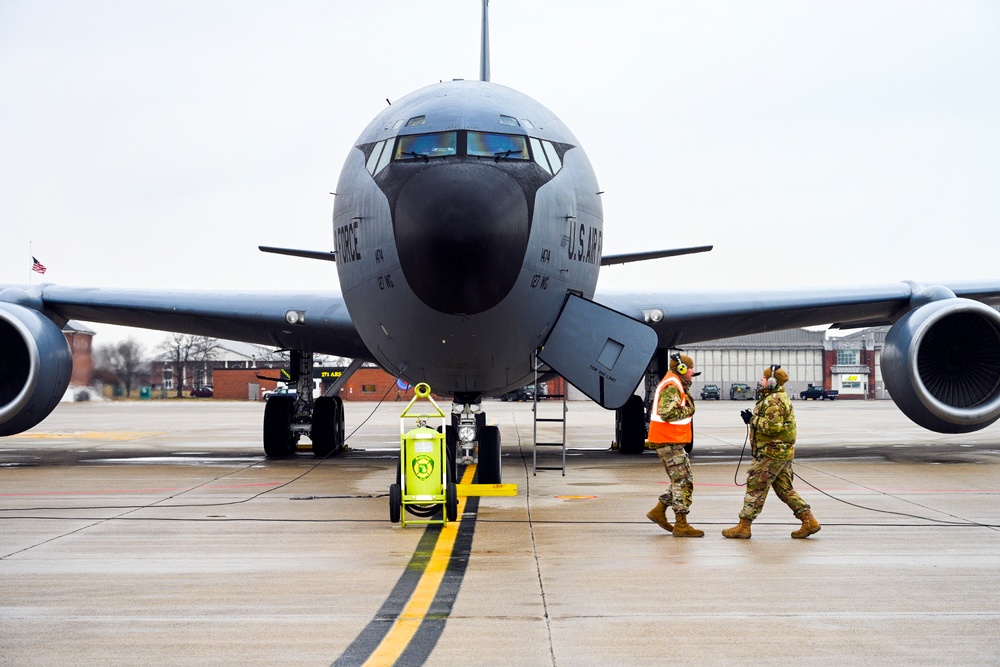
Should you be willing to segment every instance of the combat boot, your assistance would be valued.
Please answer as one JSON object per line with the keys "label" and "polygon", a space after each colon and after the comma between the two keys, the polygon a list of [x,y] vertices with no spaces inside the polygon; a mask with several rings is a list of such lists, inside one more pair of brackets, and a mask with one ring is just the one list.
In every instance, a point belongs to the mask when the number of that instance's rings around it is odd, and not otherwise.
{"label": "combat boot", "polygon": [[679,514],[675,513],[675,522],[672,534],[676,537],[704,537],[704,531],[695,528],[689,525],[686,518],[686,514]]}
{"label": "combat boot", "polygon": [[805,538],[821,530],[821,526],[810,511],[808,510],[797,517],[801,520],[802,524],[799,529],[791,533],[791,538]]}
{"label": "combat boot", "polygon": [[667,506],[661,499],[656,506],[645,515],[652,521],[660,526],[665,530],[669,532],[673,531],[673,525],[669,523],[666,514]]}
{"label": "combat boot", "polygon": [[743,539],[747,539],[751,538],[751,525],[752,521],[749,519],[739,518],[739,524],[735,526],[722,531],[722,535],[727,538]]}

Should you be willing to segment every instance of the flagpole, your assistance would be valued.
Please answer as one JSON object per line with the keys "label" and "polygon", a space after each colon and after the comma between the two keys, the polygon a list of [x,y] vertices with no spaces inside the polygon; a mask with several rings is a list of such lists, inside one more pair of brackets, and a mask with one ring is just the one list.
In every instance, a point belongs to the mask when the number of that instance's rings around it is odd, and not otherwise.
{"label": "flagpole", "polygon": [[29,239],[29,255],[32,263],[29,269],[29,286],[31,285],[32,275],[31,277],[32,272],[33,262],[34,264],[33,254],[32,243]]}

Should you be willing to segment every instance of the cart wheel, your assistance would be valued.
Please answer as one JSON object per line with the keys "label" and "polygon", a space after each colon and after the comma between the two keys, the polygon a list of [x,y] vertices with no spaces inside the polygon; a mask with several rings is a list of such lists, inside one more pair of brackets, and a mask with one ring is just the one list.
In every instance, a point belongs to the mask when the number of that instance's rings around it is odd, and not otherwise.
{"label": "cart wheel", "polygon": [[457,430],[455,426],[450,425],[446,425],[442,431],[442,427],[438,427],[438,432],[444,432],[446,437],[445,439],[448,465],[449,479],[452,480],[457,478],[457,454],[458,450],[457,435]]}
{"label": "cart wheel", "polygon": [[401,516],[401,491],[399,485],[395,484],[391,484],[389,488],[389,499],[390,521],[393,523],[399,523]]}
{"label": "cart wheel", "polygon": [[457,491],[457,487],[453,484],[449,484],[446,493],[446,516],[448,521],[456,521],[457,517],[458,502]]}

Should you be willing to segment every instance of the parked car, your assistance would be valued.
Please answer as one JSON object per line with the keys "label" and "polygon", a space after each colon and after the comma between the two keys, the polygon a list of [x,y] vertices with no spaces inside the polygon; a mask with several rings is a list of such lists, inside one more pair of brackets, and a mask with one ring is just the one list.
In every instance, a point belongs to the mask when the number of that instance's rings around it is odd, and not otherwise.
{"label": "parked car", "polygon": [[721,390],[716,384],[705,384],[701,391],[701,400],[721,400]]}
{"label": "parked car", "polygon": [[273,396],[296,396],[296,389],[282,386],[272,390],[265,391],[262,396],[264,400],[267,400]]}
{"label": "parked car", "polygon": [[503,394],[499,397],[501,401],[533,401],[535,397],[535,385],[527,385],[516,390],[509,392]]}
{"label": "parked car", "polygon": [[730,400],[751,400],[755,399],[755,390],[748,385],[743,383],[733,383],[730,388],[730,394],[729,396]]}
{"label": "parked car", "polygon": [[213,397],[213,388],[210,386],[205,386],[203,387],[196,387],[189,393],[193,397],[206,397],[210,398]]}
{"label": "parked car", "polygon": [[813,400],[835,400],[839,395],[839,390],[825,390],[821,387],[810,384],[805,391],[800,392],[800,398],[804,400],[812,399]]}

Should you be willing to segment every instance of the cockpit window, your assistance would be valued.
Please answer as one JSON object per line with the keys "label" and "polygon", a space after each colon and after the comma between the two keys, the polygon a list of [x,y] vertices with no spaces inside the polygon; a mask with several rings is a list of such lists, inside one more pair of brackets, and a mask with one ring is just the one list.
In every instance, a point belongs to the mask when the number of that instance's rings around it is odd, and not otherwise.
{"label": "cockpit window", "polygon": [[550,174],[553,173],[546,157],[540,140],[532,137],[530,140],[534,161],[543,169]]}
{"label": "cockpit window", "polygon": [[516,118],[509,116],[504,115],[500,115],[499,120],[500,124],[512,126],[516,128],[519,124]]}
{"label": "cockpit window", "polygon": [[378,174],[389,164],[392,153],[393,145],[391,140],[388,140],[374,170],[373,175]]}
{"label": "cockpit window", "polygon": [[498,160],[502,159],[525,160],[530,159],[527,148],[525,137],[516,135],[508,135],[469,131],[468,136],[468,146],[467,151],[469,156],[482,157],[490,157]]}
{"label": "cockpit window", "polygon": [[444,132],[438,133],[400,136],[397,142],[394,160],[405,160],[422,159],[426,161],[431,158],[453,156],[457,154],[457,132]]}
{"label": "cockpit window", "polygon": [[546,141],[543,144],[547,156],[551,165],[553,173],[556,173],[560,171],[562,167],[562,162],[555,147],[550,142]]}
{"label": "cockpit window", "polygon": [[425,124],[426,120],[426,116],[421,115],[409,119],[406,124],[407,127],[417,126]]}
{"label": "cockpit window", "polygon": [[373,148],[366,163],[366,167],[369,173],[373,175],[376,173],[376,167],[386,142],[385,140],[377,143]]}

